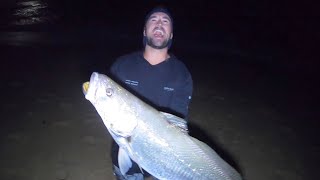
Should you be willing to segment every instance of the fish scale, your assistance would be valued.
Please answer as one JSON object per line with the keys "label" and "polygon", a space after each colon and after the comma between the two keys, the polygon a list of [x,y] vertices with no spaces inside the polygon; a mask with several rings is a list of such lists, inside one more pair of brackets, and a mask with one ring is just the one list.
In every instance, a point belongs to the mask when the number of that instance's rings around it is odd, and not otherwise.
{"label": "fish scale", "polygon": [[[99,73],[92,73],[89,84],[84,89],[85,96],[94,106],[100,115],[105,125],[112,136],[119,146],[129,157],[150,174],[159,179],[190,180],[240,180],[242,179],[239,173],[222,159],[217,153],[206,144],[190,136],[186,131],[181,129],[176,124],[171,122],[186,122],[178,117],[158,111],[130,93],[107,76]],[[127,164],[119,163],[120,168]]]}
{"label": "fish scale", "polygon": [[[218,170],[214,170],[214,167],[218,167],[216,161],[221,164],[220,159],[213,161],[212,156],[207,155],[208,153],[201,149],[199,147],[194,141],[196,139],[191,139],[184,135],[183,134],[181,138],[177,135],[168,137],[167,141],[170,142],[169,148],[161,145],[150,144],[147,140],[143,141],[144,140],[134,139],[131,143],[133,149],[136,149],[137,154],[149,154],[144,157],[143,161],[139,160],[136,161],[143,162],[141,165],[149,168],[145,168],[149,173],[154,174],[160,174],[158,178],[171,179],[210,179],[215,176],[223,176],[223,168],[215,168]],[[156,162],[160,155],[161,159],[160,161]],[[226,174],[224,179],[230,179]],[[147,139],[144,135],[138,138],[142,138]],[[163,138],[167,137],[164,134]],[[197,141],[201,144],[203,142]],[[160,133],[159,131],[154,133]],[[133,142],[139,142],[136,144]],[[182,141],[185,144],[181,144]],[[208,148],[207,151],[211,151]],[[140,144],[142,142],[145,144]]]}

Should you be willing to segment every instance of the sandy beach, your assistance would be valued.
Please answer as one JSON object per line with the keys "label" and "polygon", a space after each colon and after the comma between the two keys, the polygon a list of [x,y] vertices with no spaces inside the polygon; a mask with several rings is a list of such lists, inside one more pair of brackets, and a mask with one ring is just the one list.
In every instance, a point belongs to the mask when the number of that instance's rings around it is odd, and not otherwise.
{"label": "sandy beach", "polygon": [[[130,35],[106,31],[101,41],[108,39],[108,43],[102,44],[96,41],[102,33],[93,35],[86,31],[75,33],[71,31],[62,33],[20,32],[2,32],[1,37],[1,90],[2,94],[1,119],[0,178],[4,180],[100,180],[113,179],[110,155],[111,137],[92,105],[84,98],[81,87],[83,82],[88,81],[92,72],[106,73],[109,67],[116,57],[140,48],[140,39],[130,37]],[[244,56],[231,49],[223,48],[218,51],[209,51],[215,47],[209,44],[205,47],[191,48],[178,38],[175,45],[175,55],[184,61],[192,73],[194,81],[194,91],[189,120],[190,134],[208,144],[228,162],[238,169],[246,180],[308,180],[317,179],[319,156],[318,123],[319,117],[318,106],[315,102],[318,85],[310,79],[306,80],[301,77],[273,70],[267,66],[245,60],[256,56]]]}

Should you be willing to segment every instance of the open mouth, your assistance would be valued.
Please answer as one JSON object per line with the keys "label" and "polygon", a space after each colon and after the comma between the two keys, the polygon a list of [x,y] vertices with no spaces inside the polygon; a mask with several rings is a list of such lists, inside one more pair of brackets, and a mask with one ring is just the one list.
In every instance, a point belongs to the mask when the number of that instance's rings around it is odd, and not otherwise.
{"label": "open mouth", "polygon": [[160,29],[155,29],[157,30],[153,30],[155,31],[153,32],[155,37],[157,38],[161,38],[164,37],[164,31]]}
{"label": "open mouth", "polygon": [[90,82],[93,87],[97,84],[96,82],[98,77],[98,73],[94,72],[93,72],[90,78],[90,81],[84,82],[82,86],[82,90],[84,95],[86,96],[89,90],[90,84]]}
{"label": "open mouth", "polygon": [[83,94],[86,95],[88,91],[90,82],[88,81],[84,83],[83,82],[82,88]]}

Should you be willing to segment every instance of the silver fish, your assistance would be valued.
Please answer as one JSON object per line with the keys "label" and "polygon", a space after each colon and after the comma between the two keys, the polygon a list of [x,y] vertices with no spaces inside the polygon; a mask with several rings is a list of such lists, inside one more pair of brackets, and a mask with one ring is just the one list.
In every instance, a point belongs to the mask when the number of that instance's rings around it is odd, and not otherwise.
{"label": "silver fish", "polygon": [[105,75],[94,72],[91,76],[90,82],[84,83],[83,90],[86,99],[90,101],[101,117],[110,134],[118,144],[120,148],[118,157],[120,169],[123,174],[127,172],[131,165],[130,159],[137,163],[141,167],[153,176],[161,180],[180,180],[242,180],[240,174],[220,157],[217,153],[206,144],[192,137],[188,134],[185,121],[179,117],[159,111],[144,102],[135,96]]}

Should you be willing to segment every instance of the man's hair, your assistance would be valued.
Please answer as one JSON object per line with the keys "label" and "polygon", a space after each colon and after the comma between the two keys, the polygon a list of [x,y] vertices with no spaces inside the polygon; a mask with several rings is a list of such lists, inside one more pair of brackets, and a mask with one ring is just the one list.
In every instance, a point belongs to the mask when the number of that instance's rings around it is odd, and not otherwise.
{"label": "man's hair", "polygon": [[152,10],[148,12],[145,18],[145,24],[146,24],[152,14],[159,12],[161,12],[167,14],[170,19],[172,28],[173,26],[173,19],[171,14],[169,10],[163,6],[158,6],[152,9]]}

